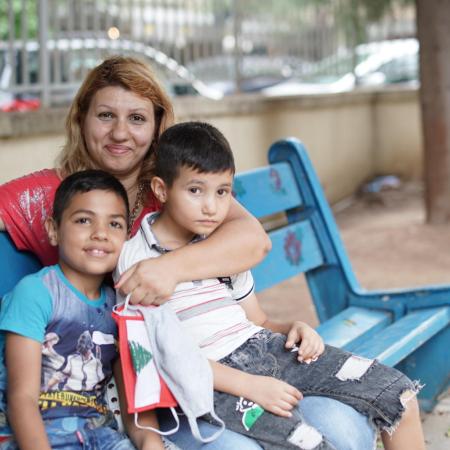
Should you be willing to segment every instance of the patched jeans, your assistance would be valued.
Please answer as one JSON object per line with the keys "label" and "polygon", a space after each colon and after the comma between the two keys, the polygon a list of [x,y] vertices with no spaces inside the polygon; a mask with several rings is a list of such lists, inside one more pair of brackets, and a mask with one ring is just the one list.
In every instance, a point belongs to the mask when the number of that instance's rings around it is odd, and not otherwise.
{"label": "patched jeans", "polygon": [[[326,346],[324,353],[316,361],[309,364],[297,362],[297,353],[285,349],[286,336],[265,329],[255,335],[231,354],[218,362],[251,374],[269,376],[285,381],[300,390],[304,396],[320,396],[332,398],[347,404],[371,419],[377,429],[392,431],[398,422],[404,410],[404,405],[400,398],[404,392],[416,393],[419,387],[398,370],[385,366],[374,360],[369,360],[334,347]],[[305,423],[301,415],[297,410],[291,418],[283,418],[265,411],[259,406],[246,399],[215,391],[215,411],[225,422],[227,428],[253,438],[266,450],[289,449],[306,449],[313,450],[336,449],[333,445],[324,438],[319,431]]]}
{"label": "patched jeans", "polygon": [[[67,418],[52,419],[44,421],[48,438],[52,449],[67,450],[135,450],[135,448],[130,440],[124,434],[109,426],[104,426],[96,427],[94,423],[88,419],[76,417],[65,417]],[[19,448],[15,440],[11,439],[0,444],[0,450],[18,450]]]}

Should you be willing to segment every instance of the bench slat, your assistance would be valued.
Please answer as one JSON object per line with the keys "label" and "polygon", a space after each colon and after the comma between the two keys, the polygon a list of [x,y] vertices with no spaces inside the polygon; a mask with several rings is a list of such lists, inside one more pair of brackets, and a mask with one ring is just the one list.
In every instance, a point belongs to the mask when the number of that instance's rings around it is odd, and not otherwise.
{"label": "bench slat", "polygon": [[255,281],[257,291],[260,291],[301,273],[319,266],[323,264],[322,254],[315,235],[309,221],[292,224],[278,230],[269,233],[272,243],[272,249],[264,260],[257,266],[252,271]]}
{"label": "bench slat", "polygon": [[288,209],[300,206],[302,202],[296,182],[289,164],[287,163],[279,163],[271,166],[260,168],[236,175],[234,183],[233,190],[236,199],[245,205],[246,209],[259,218],[284,211]]}
{"label": "bench slat", "polygon": [[364,341],[377,335],[380,331],[391,323],[391,314],[385,311],[369,309],[358,307],[349,307],[317,327],[317,330],[327,344],[345,349],[351,351]]}
{"label": "bench slat", "polygon": [[440,307],[413,311],[400,319],[379,333],[376,338],[365,342],[353,350],[357,354],[370,358],[376,358],[383,363],[390,366],[394,366],[442,329],[449,325],[450,321],[450,307]]}

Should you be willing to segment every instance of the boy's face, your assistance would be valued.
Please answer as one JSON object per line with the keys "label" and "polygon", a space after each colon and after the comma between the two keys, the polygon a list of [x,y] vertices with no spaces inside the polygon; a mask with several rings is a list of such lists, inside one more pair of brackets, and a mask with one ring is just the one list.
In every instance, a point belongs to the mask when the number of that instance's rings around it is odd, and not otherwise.
{"label": "boy's face", "polygon": [[163,214],[165,226],[172,226],[174,231],[180,235],[184,232],[188,240],[193,234],[204,235],[209,235],[223,222],[227,215],[231,204],[232,192],[233,174],[229,171],[217,173],[201,173],[190,168],[181,167],[178,177],[174,181],[172,187],[167,187],[163,181],[157,177],[153,178],[152,187],[159,200],[164,204]]}
{"label": "boy's face", "polygon": [[61,222],[58,227],[51,219],[46,222],[47,230],[51,244],[59,246],[59,263],[66,277],[79,289],[85,279],[91,277],[102,279],[105,274],[113,270],[116,265],[123,244],[127,237],[126,208],[123,199],[113,192],[101,190],[93,190],[86,193],[78,193],[73,196],[62,215]]}

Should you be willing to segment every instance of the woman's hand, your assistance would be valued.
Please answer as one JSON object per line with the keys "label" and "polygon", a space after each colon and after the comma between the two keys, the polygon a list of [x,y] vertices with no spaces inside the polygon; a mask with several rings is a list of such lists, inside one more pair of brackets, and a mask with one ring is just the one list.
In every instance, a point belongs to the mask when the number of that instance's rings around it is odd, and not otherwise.
{"label": "woman's hand", "polygon": [[248,388],[246,398],[256,403],[265,409],[265,410],[282,417],[291,417],[292,415],[291,411],[303,397],[301,392],[299,390],[285,382],[272,377],[252,375],[251,378],[251,383]]}
{"label": "woman's hand", "polygon": [[174,291],[178,281],[175,275],[177,271],[174,266],[173,262],[167,261],[166,254],[156,258],[151,258],[138,262],[123,273],[115,286],[125,296],[131,293],[130,304],[155,305],[159,305],[168,300]]}
{"label": "woman's hand", "polygon": [[289,349],[293,349],[300,342],[298,349],[298,361],[302,362],[309,363],[317,359],[323,352],[325,348],[324,345],[323,340],[319,334],[310,326],[303,322],[298,321],[293,323],[290,330],[287,335],[287,339],[285,347]]}

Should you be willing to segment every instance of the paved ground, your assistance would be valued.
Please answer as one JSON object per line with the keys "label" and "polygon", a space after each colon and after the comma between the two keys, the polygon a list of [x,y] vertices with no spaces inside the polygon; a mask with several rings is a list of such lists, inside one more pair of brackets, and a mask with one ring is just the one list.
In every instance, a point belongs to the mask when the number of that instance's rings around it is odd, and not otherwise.
{"label": "paved ground", "polygon": [[[387,288],[429,284],[450,283],[450,242],[450,226],[433,226],[425,225],[421,186],[416,184],[407,184],[397,190],[387,191],[377,196],[367,196],[346,200],[335,206],[335,213],[347,251],[361,285],[367,288]],[[302,319],[314,325],[318,322],[303,279],[292,279],[276,287],[259,294],[263,306],[273,319],[286,320]],[[428,450],[450,450],[450,389],[442,397],[441,401],[431,414],[423,414],[423,423]]]}

